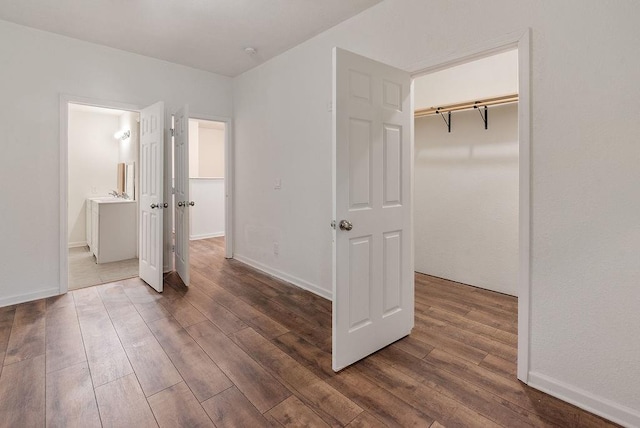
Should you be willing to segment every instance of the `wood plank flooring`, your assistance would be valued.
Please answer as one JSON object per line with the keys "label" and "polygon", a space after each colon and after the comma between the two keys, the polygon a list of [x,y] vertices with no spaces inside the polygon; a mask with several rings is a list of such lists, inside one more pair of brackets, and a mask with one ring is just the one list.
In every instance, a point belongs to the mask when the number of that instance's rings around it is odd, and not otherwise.
{"label": "wood plank flooring", "polygon": [[185,288],[174,274],[165,277],[165,293],[158,294],[136,278],[73,291],[65,295],[0,309],[0,427],[87,427],[102,426],[125,427],[259,427],[263,426],[358,427],[410,426],[427,427],[606,427],[615,425],[520,383],[515,376],[517,337],[517,299],[421,274],[416,275],[416,325],[412,334],[337,374],[331,370],[331,302],[225,258],[222,238],[192,242],[191,287]]}

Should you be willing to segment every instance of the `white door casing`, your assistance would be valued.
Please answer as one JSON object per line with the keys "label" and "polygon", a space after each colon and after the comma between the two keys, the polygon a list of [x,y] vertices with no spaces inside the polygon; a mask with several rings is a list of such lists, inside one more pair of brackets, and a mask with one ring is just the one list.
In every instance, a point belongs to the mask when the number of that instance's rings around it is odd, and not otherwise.
{"label": "white door casing", "polygon": [[[412,252],[411,176],[413,119],[410,75],[406,72],[338,48],[334,48],[333,105],[333,159],[334,215],[335,221],[333,247],[334,260],[333,297],[333,369],[337,371],[409,334],[414,325],[414,282]],[[352,224],[352,230],[342,230],[340,226],[342,219]]]}
{"label": "white door casing", "polygon": [[184,106],[174,114],[174,168],[175,180],[174,184],[175,218],[175,269],[185,285],[189,286],[189,208],[190,204],[189,185],[189,157],[188,122],[189,118],[188,113],[188,106]]}
{"label": "white door casing", "polygon": [[159,102],[143,109],[140,113],[140,222],[139,277],[160,293],[163,289],[163,213],[164,205],[163,201],[164,159],[164,102]]}

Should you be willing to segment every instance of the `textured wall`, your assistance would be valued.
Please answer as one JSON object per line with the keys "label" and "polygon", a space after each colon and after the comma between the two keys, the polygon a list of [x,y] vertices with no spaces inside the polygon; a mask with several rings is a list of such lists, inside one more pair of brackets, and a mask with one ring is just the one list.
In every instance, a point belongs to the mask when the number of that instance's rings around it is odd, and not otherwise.
{"label": "textured wall", "polygon": [[[531,323],[530,376],[558,395],[618,417],[640,426],[640,398],[636,387],[640,384],[638,303],[640,299],[640,221],[640,201],[639,86],[640,56],[634,54],[640,44],[640,2],[627,0],[611,3],[596,1],[506,0],[445,2],[417,0],[388,0],[234,79],[234,112],[236,135],[236,251],[274,271],[285,272],[309,288],[327,291],[331,289],[331,146],[331,47],[337,46],[405,69],[425,61],[448,57],[513,32],[532,29],[531,254]],[[280,239],[280,255],[273,255],[272,242]],[[273,181],[282,177],[282,190],[274,190]]]}

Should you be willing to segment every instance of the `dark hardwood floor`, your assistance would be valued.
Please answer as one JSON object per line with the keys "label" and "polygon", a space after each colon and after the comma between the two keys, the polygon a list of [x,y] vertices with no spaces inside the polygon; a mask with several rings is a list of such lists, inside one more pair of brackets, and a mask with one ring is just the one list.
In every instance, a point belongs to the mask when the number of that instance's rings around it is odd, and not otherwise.
{"label": "dark hardwood floor", "polygon": [[192,241],[191,287],[185,288],[174,274],[165,277],[165,292],[159,295],[137,278],[74,291],[65,295],[0,309],[0,427],[110,427],[180,426],[188,427],[331,426],[368,427],[388,426],[449,427],[517,427],[528,426],[599,427],[615,425],[520,383],[515,377],[517,301],[511,297],[420,274],[416,275],[416,325],[412,334],[337,374],[331,370],[331,302],[261,273],[233,260],[224,260],[223,239]]}

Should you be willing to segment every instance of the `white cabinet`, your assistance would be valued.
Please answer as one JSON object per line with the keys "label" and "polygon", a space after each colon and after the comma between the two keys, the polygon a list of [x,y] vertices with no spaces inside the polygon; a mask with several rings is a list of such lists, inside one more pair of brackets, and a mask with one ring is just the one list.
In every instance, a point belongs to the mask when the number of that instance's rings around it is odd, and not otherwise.
{"label": "white cabinet", "polygon": [[105,263],[135,258],[137,247],[137,206],[136,201],[112,198],[95,198],[87,200],[87,242],[91,252],[95,255],[97,263]]}

